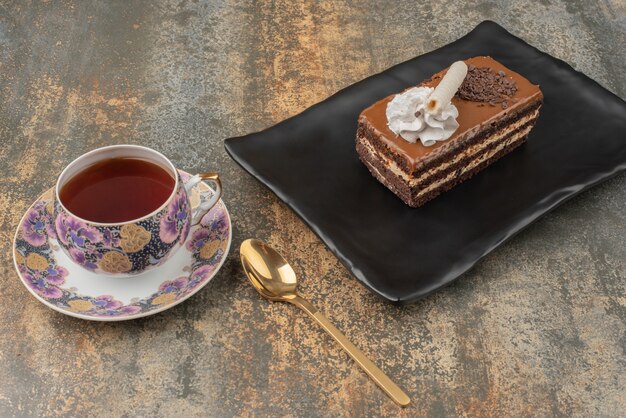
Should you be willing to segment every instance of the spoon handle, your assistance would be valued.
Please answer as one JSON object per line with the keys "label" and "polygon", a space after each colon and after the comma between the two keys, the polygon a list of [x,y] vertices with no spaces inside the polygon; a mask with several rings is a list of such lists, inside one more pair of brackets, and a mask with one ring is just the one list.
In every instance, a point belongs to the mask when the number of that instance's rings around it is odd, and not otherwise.
{"label": "spoon handle", "polygon": [[320,326],[338,342],[341,346],[375,382],[381,389],[397,403],[402,406],[407,406],[411,399],[381,370],[375,364],[369,360],[363,352],[350,342],[344,334],[340,331],[321,313],[309,302],[297,295],[295,298],[289,299],[290,302],[299,307],[315,320]]}

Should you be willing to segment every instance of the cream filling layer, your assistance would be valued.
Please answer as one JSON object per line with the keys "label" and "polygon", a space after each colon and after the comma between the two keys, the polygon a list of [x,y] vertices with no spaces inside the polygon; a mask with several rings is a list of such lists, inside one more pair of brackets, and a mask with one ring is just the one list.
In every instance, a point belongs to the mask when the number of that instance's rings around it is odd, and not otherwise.
{"label": "cream filling layer", "polygon": [[[434,189],[437,188],[450,181],[456,176],[461,176],[466,172],[476,167],[476,166],[492,157],[498,152],[528,134],[532,128],[531,125],[500,144],[480,158],[473,160],[465,167],[461,173],[457,173],[457,171],[453,171],[443,178],[433,183],[421,190],[415,195],[410,197],[412,200],[416,200],[424,194],[429,192]],[[396,190],[391,183],[387,182],[385,177],[380,172],[377,168],[367,161],[363,161],[373,173],[374,172],[376,178],[392,191]]]}
{"label": "cream filling layer", "polygon": [[457,173],[457,171],[453,171],[446,176],[430,184],[426,187],[420,190],[416,195],[412,196],[414,200],[452,180],[457,176],[461,176],[483,162],[493,157],[497,153],[511,144],[528,134],[532,128],[532,126],[528,126],[528,127],[499,144],[494,148],[482,156],[471,161],[468,165],[464,167],[461,173]]}
{"label": "cream filling layer", "polygon": [[414,187],[420,183],[426,181],[428,177],[432,176],[467,157],[472,157],[486,147],[501,140],[507,135],[529,122],[533,122],[538,117],[539,109],[537,109],[525,117],[514,122],[508,125],[504,129],[497,131],[482,141],[468,148],[451,159],[431,170],[429,170],[415,178],[412,177],[399,167],[395,161],[379,153],[364,137],[358,138],[372,157],[382,161],[385,166],[394,174],[408,183],[410,187]]}

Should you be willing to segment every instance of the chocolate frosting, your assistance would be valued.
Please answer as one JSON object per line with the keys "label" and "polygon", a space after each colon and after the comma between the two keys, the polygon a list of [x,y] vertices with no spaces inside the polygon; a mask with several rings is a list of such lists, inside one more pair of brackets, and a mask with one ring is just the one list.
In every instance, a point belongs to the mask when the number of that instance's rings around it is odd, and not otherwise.
{"label": "chocolate frosting", "polygon": [[[479,68],[486,67],[492,69],[495,73],[504,72],[505,76],[513,81],[516,89],[511,96],[507,97],[507,108],[497,105],[476,101],[465,100],[457,96],[453,97],[452,102],[460,112],[457,120],[459,127],[449,139],[427,147],[419,143],[409,143],[391,131],[387,125],[386,112],[387,103],[396,95],[389,96],[375,103],[361,113],[360,118],[365,118],[373,129],[377,131],[381,139],[392,151],[406,159],[412,172],[417,166],[445,151],[457,142],[472,136],[485,125],[527,106],[532,102],[543,99],[542,93],[538,86],[531,83],[521,75],[507,68],[489,56],[481,56],[463,60],[467,65]],[[438,85],[448,69],[444,69],[419,85],[433,87]]]}

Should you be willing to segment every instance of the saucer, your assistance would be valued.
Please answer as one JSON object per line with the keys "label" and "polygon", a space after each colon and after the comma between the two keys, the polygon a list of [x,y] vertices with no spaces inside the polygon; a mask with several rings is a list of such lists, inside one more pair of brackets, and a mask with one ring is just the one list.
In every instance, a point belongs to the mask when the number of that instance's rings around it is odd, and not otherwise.
{"label": "saucer", "polygon": [[[90,272],[75,264],[61,249],[55,237],[52,215],[53,187],[39,197],[27,211],[19,223],[13,243],[14,263],[21,281],[33,296],[48,307],[64,314],[83,319],[98,321],[122,321],[148,316],[168,309],[182,302],[196,293],[215,276],[223,264],[229,251],[232,237],[231,219],[222,199],[204,216],[199,224],[192,227],[187,240],[162,266],[134,277],[114,277]],[[193,189],[190,195],[192,205],[200,199],[199,192],[211,191],[209,186],[202,182]],[[191,176],[187,173],[179,170],[185,181]]]}

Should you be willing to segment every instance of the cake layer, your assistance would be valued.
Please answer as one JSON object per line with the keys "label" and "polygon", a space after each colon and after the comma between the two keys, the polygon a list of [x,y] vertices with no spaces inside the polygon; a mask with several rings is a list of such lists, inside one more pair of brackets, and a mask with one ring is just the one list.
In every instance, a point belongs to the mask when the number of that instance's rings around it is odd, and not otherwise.
{"label": "cake layer", "polygon": [[451,172],[446,176],[434,182],[427,187],[422,189],[409,187],[407,183],[386,169],[386,167],[377,160],[365,158],[360,159],[366,166],[374,177],[411,207],[418,207],[465,180],[469,178],[490,164],[524,143],[528,137],[528,133],[532,127],[529,128],[517,133],[487,152],[482,154],[475,159],[469,162],[463,169]]}
{"label": "cake layer", "polygon": [[453,178],[450,178],[440,184],[436,187],[426,190],[411,199],[409,205],[413,207],[423,206],[422,205],[436,197],[440,194],[452,188],[458,184],[470,178],[477,173],[515,149],[525,143],[528,137],[528,132],[526,135],[513,138],[495,151],[489,155],[476,162],[473,167],[463,171],[460,175]]}
{"label": "cake layer", "polygon": [[414,197],[418,199],[430,193],[434,190],[449,182],[457,177],[463,176],[466,172],[474,170],[476,167],[484,162],[493,160],[493,157],[502,151],[509,148],[509,146],[527,138],[532,126],[531,125],[518,132],[516,132],[504,141],[489,149],[477,156],[466,164],[461,169],[450,172],[448,175],[430,183],[424,187],[420,187],[420,191]]}
{"label": "cake layer", "polygon": [[468,178],[525,141],[538,116],[537,108],[524,117],[493,133],[463,153],[456,156],[455,160],[434,170],[423,172],[419,178],[412,178],[395,166],[393,161],[377,152],[371,145],[367,138],[361,136],[357,138],[357,150],[360,158],[374,176],[411,207],[420,206],[436,196]]}
{"label": "cake layer", "polygon": [[472,157],[493,144],[495,144],[506,136],[515,131],[534,125],[539,113],[539,109],[535,109],[519,119],[497,131],[477,140],[473,144],[462,150],[450,159],[430,169],[426,169],[412,175],[410,175],[403,171],[393,159],[382,153],[365,136],[359,136],[359,140],[367,153],[382,161],[393,174],[400,177],[412,187],[427,182],[430,177],[438,176],[442,171],[446,172],[451,169],[455,169],[469,157]]}

